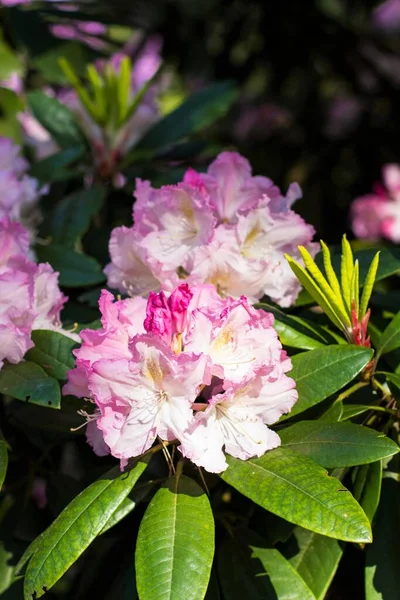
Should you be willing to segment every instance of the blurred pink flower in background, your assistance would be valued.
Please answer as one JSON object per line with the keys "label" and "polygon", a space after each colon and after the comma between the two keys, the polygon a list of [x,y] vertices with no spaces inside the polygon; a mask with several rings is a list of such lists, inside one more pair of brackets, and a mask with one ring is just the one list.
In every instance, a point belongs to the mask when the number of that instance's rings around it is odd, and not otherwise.
{"label": "blurred pink flower in background", "polygon": [[346,136],[353,131],[360,121],[363,109],[363,104],[356,96],[341,92],[333,98],[328,107],[325,120],[324,133],[329,137],[333,139],[338,139]]}
{"label": "blurred pink flower in background", "polygon": [[384,166],[382,171],[383,179],[383,184],[377,184],[373,193],[355,199],[351,207],[351,221],[353,231],[356,237],[376,241],[382,238],[386,238],[396,243],[400,243],[400,166],[395,164],[389,164]]}
{"label": "blurred pink flower in background", "polygon": [[373,10],[372,17],[372,22],[374,26],[383,30],[394,32],[400,30],[400,0],[387,0],[380,4]]}
{"label": "blurred pink flower in background", "polygon": [[284,107],[272,102],[268,102],[258,106],[244,105],[236,122],[234,131],[235,137],[239,140],[263,140],[268,138],[278,132],[289,127],[292,121],[292,117],[289,111]]}

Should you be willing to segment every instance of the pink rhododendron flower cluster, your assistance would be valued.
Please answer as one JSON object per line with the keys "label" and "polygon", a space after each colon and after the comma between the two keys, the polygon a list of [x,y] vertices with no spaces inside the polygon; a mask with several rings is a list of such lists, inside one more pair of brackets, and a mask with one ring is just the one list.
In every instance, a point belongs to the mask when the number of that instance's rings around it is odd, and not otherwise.
{"label": "pink rhododendron flower cluster", "polygon": [[382,238],[386,238],[396,243],[400,243],[400,166],[395,164],[388,164],[382,169],[383,177],[383,185],[379,184],[375,185],[373,193],[357,198],[353,203],[351,207],[351,219],[353,232],[357,237],[374,241]]}
{"label": "pink rhododendron flower cluster", "polygon": [[0,218],[6,216],[14,220],[19,221],[32,216],[32,211],[37,200],[41,192],[39,189],[37,180],[25,174],[29,164],[19,155],[20,149],[11,139],[4,137],[0,137]]}
{"label": "pink rhododendron flower cluster", "polygon": [[109,286],[131,295],[146,295],[151,290],[167,289],[171,291],[185,277],[190,284],[213,283],[222,296],[247,296],[250,302],[255,302],[265,294],[284,307],[293,304],[300,289],[299,283],[284,258],[285,253],[300,259],[297,247],[302,244],[314,255],[320,247],[311,241],[315,230],[290,208],[301,195],[300,186],[292,183],[286,196],[266,177],[252,176],[250,164],[245,158],[234,152],[223,152],[210,166],[204,175],[191,169],[187,171],[182,182],[177,185],[153,189],[147,181],[137,180],[135,196],[133,227],[118,227],[112,231],[109,248],[112,262],[105,268]]}
{"label": "pink rhododendron flower cluster", "polygon": [[294,381],[285,374],[291,369],[291,362],[283,350],[273,326],[273,315],[252,308],[244,296],[237,300],[230,297],[221,299],[212,285],[189,286],[185,282],[171,293],[150,293],[147,303],[139,297],[113,301],[113,295],[103,290],[99,304],[102,315],[102,329],[81,331],[83,345],[75,352],[76,366],[69,374],[69,381],[64,387],[64,393],[92,399],[96,406],[94,414],[88,416],[87,438],[98,455],[109,453],[120,459],[122,469],[130,458],[140,455],[150,448],[157,438],[167,441],[179,440],[181,453],[210,472],[222,472],[227,466],[224,452],[241,459],[259,456],[280,444],[279,436],[267,427],[291,409],[297,398]]}
{"label": "pink rhododendron flower cluster", "polygon": [[14,364],[20,362],[27,350],[34,346],[30,336],[33,329],[52,329],[61,327],[60,318],[60,311],[67,298],[60,291],[58,285],[58,273],[54,272],[50,265],[46,263],[36,264],[26,258],[29,250],[29,233],[21,224],[12,221],[7,217],[3,217],[0,222],[0,369],[3,365],[5,359]]}

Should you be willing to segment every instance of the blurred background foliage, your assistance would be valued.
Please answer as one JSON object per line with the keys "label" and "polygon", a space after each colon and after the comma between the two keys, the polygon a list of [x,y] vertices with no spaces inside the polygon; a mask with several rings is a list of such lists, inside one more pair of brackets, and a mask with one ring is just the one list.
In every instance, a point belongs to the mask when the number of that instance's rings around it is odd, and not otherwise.
{"label": "blurred background foliage", "polygon": [[[297,205],[297,210],[317,228],[318,236],[335,243],[341,231],[348,228],[348,207],[354,197],[367,191],[379,179],[382,164],[398,160],[398,149],[400,66],[400,40],[396,24],[380,26],[374,15],[377,2],[364,0],[311,0],[279,3],[251,0],[156,0],[150,3],[143,0],[81,1],[67,11],[61,11],[51,2],[35,2],[25,9],[9,8],[2,11],[3,43],[1,47],[0,78],[11,68],[20,72],[24,69],[5,44],[24,48],[29,57],[29,69],[25,75],[30,87],[40,87],[44,81],[59,85],[66,82],[58,64],[59,55],[67,58],[78,72],[83,72],[85,63],[101,53],[116,51],[138,28],[147,35],[158,34],[164,43],[162,51],[169,77],[160,105],[165,113],[181,102],[184,96],[203,88],[211,81],[231,79],[236,82],[239,94],[228,115],[208,132],[208,138],[217,148],[234,147],[249,158],[255,173],[267,175],[283,187],[295,179],[303,187],[304,197]],[[49,33],[49,24],[66,24],[72,19],[101,22],[108,26],[104,48],[93,50],[78,41],[59,40]],[[1,90],[0,99],[3,115],[0,125],[2,133],[11,133],[9,114],[17,109],[6,90]]]}

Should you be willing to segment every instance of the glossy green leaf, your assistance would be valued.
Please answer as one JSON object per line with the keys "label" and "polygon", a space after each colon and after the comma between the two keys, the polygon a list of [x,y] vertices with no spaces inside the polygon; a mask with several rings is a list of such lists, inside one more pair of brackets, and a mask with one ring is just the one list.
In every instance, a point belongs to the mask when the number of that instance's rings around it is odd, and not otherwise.
{"label": "glossy green leaf", "polygon": [[76,177],[76,171],[66,169],[83,156],[84,150],[82,146],[74,146],[58,152],[35,163],[31,168],[29,174],[44,183],[51,183],[57,181],[63,181],[71,178]]}
{"label": "glossy green leaf", "polygon": [[363,426],[350,423],[324,423],[320,421],[301,421],[279,432],[282,441],[282,445],[312,459],[325,468],[348,467],[370,463],[396,454],[400,450],[397,444],[380,432]]}
{"label": "glossy green leaf", "polygon": [[400,527],[400,484],[398,480],[398,474],[386,474],[382,481],[381,499],[377,513],[374,529],[374,539],[372,545],[367,547],[366,552],[365,587],[365,600],[399,600],[399,588],[400,556],[399,549]]}
{"label": "glossy green leaf", "polygon": [[335,478],[329,476],[325,470],[310,459],[288,448],[281,447],[270,451],[260,458],[243,461],[227,456],[229,468],[221,475],[224,480],[246,496],[267,510],[291,522],[321,534],[338,539],[359,542],[368,542],[371,538],[370,524],[361,508],[346,488]]}
{"label": "glossy green leaf", "polygon": [[49,262],[55,271],[59,272],[59,282],[61,286],[70,287],[80,287],[99,284],[105,280],[105,276],[101,269],[100,264],[93,258],[84,254],[78,253],[71,249],[55,244],[48,245],[36,245],[35,249],[39,262]]}
{"label": "glossy green leaf", "polygon": [[70,369],[74,368],[75,363],[75,359],[72,353],[73,348],[78,346],[77,342],[69,337],[57,331],[45,330],[36,330],[32,332],[32,340],[35,344],[34,348],[30,349],[26,356],[27,359],[39,365],[52,377],[59,380],[63,380],[67,378],[67,374]]}
{"label": "glossy green leaf", "polygon": [[32,91],[27,94],[28,104],[33,114],[42,126],[46,129],[61,148],[66,149],[72,146],[81,146],[85,144],[84,139],[71,111],[65,105],[60,103],[56,98],[49,96],[41,91]]}
{"label": "glossy green leaf", "polygon": [[296,526],[291,537],[284,546],[283,553],[288,557],[291,564],[294,567],[313,593],[317,600],[322,600],[324,599],[335,574],[343,553],[343,545],[336,540],[318,534]]}
{"label": "glossy green leaf", "polygon": [[253,557],[259,559],[270,579],[273,587],[279,600],[292,600],[297,597],[303,600],[316,600],[314,595],[303,579],[290,563],[278,550],[271,548],[261,548],[253,547]]}
{"label": "glossy green leaf", "polygon": [[0,492],[1,490],[6,476],[8,464],[8,452],[7,445],[5,441],[1,436],[0,438]]}
{"label": "glossy green leaf", "polygon": [[377,344],[377,356],[390,352],[400,347],[400,310],[389,324],[382,334]]}
{"label": "glossy green leaf", "polygon": [[38,365],[29,361],[24,361],[17,364],[6,364],[0,372],[0,393],[11,396],[14,398],[43,406],[59,409],[61,397],[59,384],[56,380],[48,376],[46,372]]}
{"label": "glossy green leaf", "polygon": [[117,524],[129,514],[136,507],[136,503],[128,497],[121,503],[111,516],[100,532],[101,535],[113,527]]}
{"label": "glossy green leaf", "polygon": [[353,494],[362,507],[371,524],[378,506],[381,492],[382,470],[382,461],[378,461],[367,465],[362,465],[357,471],[354,484]]}
{"label": "glossy green leaf", "polygon": [[92,484],[78,495],[62,512],[44,533],[39,544],[35,548],[32,556],[29,561],[24,582],[24,600],[29,600],[40,597],[57,582],[66,571],[79,557],[101,531],[111,516],[128,495],[134,485],[146,468],[149,458],[148,456],[139,461],[130,471],[121,474],[118,468],[114,469]]}
{"label": "glossy green leaf", "polygon": [[70,195],[65,197],[59,202],[50,218],[48,225],[50,235],[55,243],[72,248],[83,236],[89,229],[91,221],[94,216],[98,214],[104,204],[105,190],[101,188],[93,188],[85,190],[80,190]]}
{"label": "glossy green leaf", "polygon": [[274,323],[274,327],[278,333],[281,343],[287,346],[306,350],[310,350],[322,347],[329,343],[329,334],[323,330],[319,330],[317,326],[300,318],[288,315],[276,308],[264,303],[257,303],[255,306],[256,309],[260,309],[273,314],[275,318]]}
{"label": "glossy green leaf", "polygon": [[169,480],[154,496],[147,509],[140,526],[136,549],[136,576],[138,593],[141,600],[174,600],[180,598],[187,600],[202,600],[206,593],[210,576],[214,552],[214,521],[208,497],[199,485],[187,477],[177,475]]}
{"label": "glossy green leaf", "polygon": [[201,90],[186,100],[183,104],[152,127],[139,142],[135,150],[153,151],[164,148],[193,133],[201,131],[225,114],[235,100],[237,93],[234,84],[228,81],[215,83]]}
{"label": "glossy green leaf", "polygon": [[318,419],[319,422],[334,423],[340,421],[342,416],[343,410],[343,402],[336,400],[331,405]]}
{"label": "glossy green leaf", "polygon": [[353,404],[344,404],[342,415],[340,420],[343,421],[347,420],[371,410],[371,408],[369,405]]}
{"label": "glossy green leaf", "polygon": [[338,391],[355,378],[369,362],[373,355],[373,350],[351,345],[333,345],[296,355],[292,359],[293,368],[289,375],[295,380],[299,396],[298,400],[289,414],[284,416],[281,421],[300,413],[323,400]]}

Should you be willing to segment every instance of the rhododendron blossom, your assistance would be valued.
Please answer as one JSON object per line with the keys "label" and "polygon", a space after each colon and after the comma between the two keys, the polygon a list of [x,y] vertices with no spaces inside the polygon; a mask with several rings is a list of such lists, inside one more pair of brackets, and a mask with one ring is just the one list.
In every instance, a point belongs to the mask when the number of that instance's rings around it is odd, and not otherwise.
{"label": "rhododendron blossom", "polygon": [[261,455],[280,444],[279,436],[267,427],[291,409],[297,398],[294,381],[285,374],[291,369],[291,364],[278,339],[271,314],[252,308],[246,299],[221,298],[212,285],[205,284],[191,287],[185,282],[171,292],[150,293],[148,301],[138,297],[115,301],[109,292],[103,290],[99,304],[102,315],[102,329],[82,331],[82,346],[75,351],[76,367],[70,371],[64,393],[90,398],[96,407],[92,415],[88,415],[87,439],[99,456],[109,452],[120,460],[123,469],[129,459],[144,454],[157,438],[171,442],[177,439],[182,454],[210,472],[222,472],[227,466],[224,452],[243,459]]}
{"label": "rhododendron blossom", "polygon": [[41,192],[39,189],[37,180],[25,174],[29,165],[23,158],[19,156],[20,149],[10,138],[0,137],[0,218],[6,216],[14,220],[19,221],[22,219],[30,219],[32,212]]}
{"label": "rhododendron blossom", "polygon": [[353,232],[357,237],[372,240],[377,240],[382,238],[386,238],[396,243],[400,242],[400,166],[395,164],[388,164],[382,169],[383,179],[383,185],[379,184],[375,185],[374,192],[356,199],[351,206],[351,217]]}
{"label": "rhododendron blossom", "polygon": [[50,265],[46,263],[37,264],[27,259],[29,236],[28,232],[18,223],[14,223],[4,216],[0,221],[0,369],[3,365],[5,359],[14,364],[21,361],[26,351],[34,345],[31,339],[31,332],[35,329],[61,329],[60,312],[66,300],[58,286],[58,273],[54,272]]}
{"label": "rhododendron blossom", "polygon": [[311,242],[315,230],[291,209],[292,203],[302,195],[298,184],[291,185],[286,196],[266,177],[253,176],[248,161],[237,153],[223,152],[210,166],[206,174],[201,174],[191,169],[186,172],[183,182],[153,190],[149,182],[137,181],[133,211],[134,223],[132,228],[120,227],[113,230],[110,242],[111,263],[105,268],[109,285],[129,294],[147,294],[152,281],[154,289],[173,289],[183,277],[192,285],[207,283],[215,285],[222,296],[232,296],[238,298],[243,294],[253,303],[266,294],[282,306],[290,306],[295,300],[301,287],[284,259],[285,252],[299,259],[297,245],[305,245],[314,256],[320,245]]}

